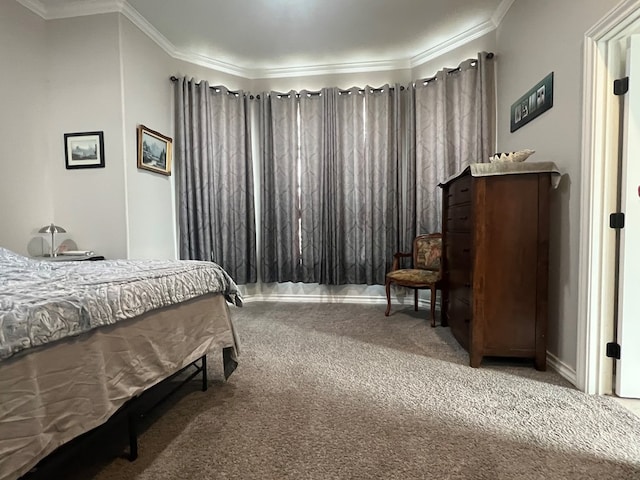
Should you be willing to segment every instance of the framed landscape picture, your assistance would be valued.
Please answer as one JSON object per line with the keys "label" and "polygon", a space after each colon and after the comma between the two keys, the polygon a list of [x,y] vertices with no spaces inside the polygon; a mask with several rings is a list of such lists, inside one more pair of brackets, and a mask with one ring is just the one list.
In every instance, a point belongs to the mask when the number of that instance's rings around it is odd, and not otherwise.
{"label": "framed landscape picture", "polygon": [[100,168],[105,166],[104,152],[103,131],[96,131],[94,132],[86,132],[70,133],[64,134],[65,150],[65,165],[67,169],[94,168]]}
{"label": "framed landscape picture", "polygon": [[137,157],[137,167],[165,175],[171,175],[172,139],[155,131],[148,128],[143,125],[139,125],[137,131],[138,152]]}

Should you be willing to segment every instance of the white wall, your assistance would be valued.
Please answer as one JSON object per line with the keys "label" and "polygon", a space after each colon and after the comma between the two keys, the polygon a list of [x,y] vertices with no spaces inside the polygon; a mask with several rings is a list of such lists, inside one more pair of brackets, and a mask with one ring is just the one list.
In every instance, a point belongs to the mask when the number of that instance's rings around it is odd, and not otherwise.
{"label": "white wall", "polygon": [[[172,258],[176,256],[176,227],[174,201],[174,175],[168,177],[137,169],[136,126],[141,123],[173,138],[173,87],[169,79],[171,75],[191,75],[233,88],[247,89],[249,80],[224,74],[173,59],[123,16],[116,13],[46,21],[14,0],[0,0],[0,59],[3,69],[0,103],[4,114],[0,118],[0,201],[11,208],[0,208],[0,245],[23,254],[38,254],[48,247],[49,236],[36,233],[39,228],[53,221],[67,229],[68,234],[56,236],[56,243],[65,238],[72,238],[80,248],[92,249],[110,258]],[[64,160],[64,133],[104,131],[105,168],[66,170]]]}
{"label": "white wall", "polygon": [[[570,369],[575,370],[577,346],[578,274],[578,253],[579,237],[580,201],[582,73],[582,50],[584,33],[618,3],[618,0],[565,0],[561,2],[550,0],[516,0],[502,22],[497,32],[498,92],[498,152],[530,148],[537,151],[528,161],[554,161],[564,174],[559,189],[552,192],[551,217],[548,350]],[[510,108],[513,103],[550,72],[554,72],[554,99],[552,108],[515,132],[510,134]]]}
{"label": "white wall", "polygon": [[125,17],[120,16],[124,95],[124,132],[126,157],[127,218],[129,235],[128,258],[179,258],[179,251],[176,204],[176,182],[178,165],[174,161],[171,176],[165,176],[137,168],[137,151],[136,128],[140,124],[174,139],[174,86],[169,77],[186,77],[209,81],[211,85],[224,85],[231,89],[246,89],[247,80],[183,62],[171,57]]}
{"label": "white wall", "polygon": [[176,258],[176,233],[174,212],[173,189],[175,174],[168,176],[137,168],[137,126],[141,125],[174,139],[173,104],[173,89],[169,79],[171,72],[171,58],[125,17],[119,16],[123,81],[124,138],[126,163],[125,170],[126,174],[128,241],[128,258]]}
{"label": "white wall", "polygon": [[[118,29],[118,14],[104,14],[48,21],[46,46],[50,84],[49,97],[49,123],[44,130],[49,139],[48,150],[54,188],[52,194],[56,222],[62,225],[81,249],[92,249],[109,258],[123,258],[127,255],[125,214],[124,159],[122,128],[122,102]],[[64,133],[89,131],[104,131],[105,168],[66,170],[64,159]]]}
{"label": "white wall", "polygon": [[48,94],[45,42],[46,26],[43,20],[13,0],[0,0],[0,63],[2,70],[0,79],[0,246],[24,254],[28,254],[28,243],[33,237],[41,238],[36,232],[42,226],[59,219],[55,217],[51,197],[51,186],[47,148],[44,136],[47,130]]}

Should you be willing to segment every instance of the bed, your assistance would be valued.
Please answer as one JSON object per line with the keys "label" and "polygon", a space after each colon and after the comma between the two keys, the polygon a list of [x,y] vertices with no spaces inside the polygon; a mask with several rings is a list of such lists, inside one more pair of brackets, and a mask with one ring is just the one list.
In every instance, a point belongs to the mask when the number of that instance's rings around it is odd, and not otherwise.
{"label": "bed", "polygon": [[108,419],[141,394],[179,371],[200,360],[206,374],[206,356],[220,362],[226,379],[237,366],[238,343],[231,318],[229,305],[242,306],[242,300],[236,284],[222,268],[213,262],[144,260],[110,260],[91,262],[49,262],[30,259],[0,247],[0,480],[14,480],[25,474],[57,448],[105,423]]}

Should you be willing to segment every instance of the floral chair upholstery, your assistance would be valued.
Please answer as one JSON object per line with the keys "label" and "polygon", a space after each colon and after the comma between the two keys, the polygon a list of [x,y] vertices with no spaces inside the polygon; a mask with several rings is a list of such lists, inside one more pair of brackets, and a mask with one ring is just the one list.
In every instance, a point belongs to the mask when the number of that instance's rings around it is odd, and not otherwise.
{"label": "floral chair upholstery", "polygon": [[[435,315],[436,293],[437,289],[441,288],[441,277],[442,237],[441,233],[419,235],[415,238],[413,244],[413,252],[409,253],[399,252],[394,255],[392,269],[387,273],[385,285],[387,301],[387,308],[384,316],[389,316],[391,307],[390,292],[392,283],[401,286],[414,289],[414,310],[418,311],[418,290],[429,288],[431,292],[431,326],[435,328]],[[412,268],[400,268],[400,261],[406,258],[413,258]]]}

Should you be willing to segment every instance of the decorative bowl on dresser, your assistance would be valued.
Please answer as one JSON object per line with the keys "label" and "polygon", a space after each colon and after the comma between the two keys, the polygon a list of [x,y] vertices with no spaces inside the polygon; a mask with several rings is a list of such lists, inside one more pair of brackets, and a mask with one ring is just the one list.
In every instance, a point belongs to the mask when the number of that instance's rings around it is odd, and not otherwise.
{"label": "decorative bowl on dresser", "polygon": [[553,162],[521,163],[474,163],[439,185],[443,190],[443,286],[442,301],[443,315],[457,341],[469,352],[471,367],[479,367],[484,356],[533,358],[537,370],[546,370],[546,350],[549,230],[549,201],[551,188],[556,187],[561,175]]}

